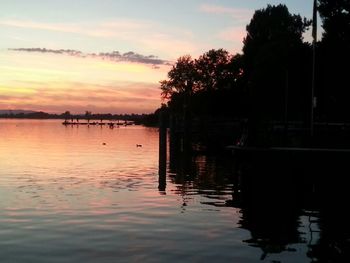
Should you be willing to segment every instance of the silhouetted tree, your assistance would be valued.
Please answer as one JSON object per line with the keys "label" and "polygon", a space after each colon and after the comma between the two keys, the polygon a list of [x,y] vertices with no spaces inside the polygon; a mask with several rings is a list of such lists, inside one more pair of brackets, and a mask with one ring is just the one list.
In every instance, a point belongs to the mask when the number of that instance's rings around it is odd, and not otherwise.
{"label": "silhouetted tree", "polygon": [[[168,105],[172,112],[182,112],[184,104],[190,104],[191,111],[197,115],[220,115],[237,112],[237,107],[232,106],[232,98],[239,98],[237,85],[238,81],[242,74],[242,56],[238,55],[234,56],[222,48],[217,50],[212,49],[202,55],[197,59],[193,60],[190,56],[184,56],[179,58],[168,74],[168,80],[161,81],[162,97],[169,100]],[[239,105],[237,102],[235,105]]]}
{"label": "silhouetted tree", "polygon": [[180,94],[186,92],[193,93],[194,85],[196,81],[196,71],[194,62],[190,55],[186,55],[179,58],[175,64],[172,68],[168,73],[168,80],[164,80],[160,81],[162,93],[162,97],[168,99],[172,97],[176,93]]}
{"label": "silhouetted tree", "polygon": [[294,109],[300,111],[299,115],[306,114],[306,107],[307,95],[301,90],[306,90],[305,83],[305,55],[310,49],[307,45],[303,43],[303,34],[310,24],[310,21],[304,19],[299,15],[292,15],[284,4],[275,6],[269,5],[266,8],[258,10],[254,13],[253,18],[247,26],[247,35],[244,40],[243,55],[243,78],[245,85],[249,88],[250,111],[250,118],[251,122],[255,128],[262,127],[263,123],[267,123],[273,120],[283,120],[285,117],[286,103],[291,103],[289,96],[296,97],[294,104],[298,103],[300,107]]}
{"label": "silhouetted tree", "polygon": [[233,72],[230,71],[229,64],[232,57],[227,50],[221,49],[216,50],[212,49],[205,53],[195,60],[195,66],[199,84],[200,85],[200,89],[206,91],[223,89],[224,88],[229,88],[233,81]]}
{"label": "silhouetted tree", "polygon": [[323,22],[324,34],[318,51],[317,62],[320,68],[318,76],[318,91],[321,101],[321,115],[331,121],[350,121],[349,111],[350,113],[350,91],[347,85],[349,83],[348,70],[345,65],[349,63],[350,57],[350,4],[349,0],[318,0],[319,4],[318,9]]}
{"label": "silhouetted tree", "polygon": [[195,60],[195,66],[196,70],[198,91],[192,99],[193,110],[195,111],[197,115],[209,115],[217,117],[220,116],[226,116],[235,114],[237,115],[239,110],[237,100],[239,96],[238,91],[237,79],[239,78],[241,71],[239,63],[239,56],[234,56],[224,49],[220,49],[216,50],[212,49],[205,53]]}
{"label": "silhouetted tree", "polygon": [[349,48],[350,42],[350,0],[318,0],[319,3],[318,10],[323,21],[323,26],[324,30],[323,37],[323,42],[331,42],[339,44],[344,44],[346,43]]}

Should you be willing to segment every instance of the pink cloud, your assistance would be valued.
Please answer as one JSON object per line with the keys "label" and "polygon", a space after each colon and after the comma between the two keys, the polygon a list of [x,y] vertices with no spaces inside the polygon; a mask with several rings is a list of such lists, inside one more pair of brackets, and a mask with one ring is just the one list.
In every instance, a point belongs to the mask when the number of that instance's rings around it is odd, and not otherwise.
{"label": "pink cloud", "polygon": [[232,43],[230,45],[232,48],[232,52],[235,53],[240,52],[242,47],[242,43],[244,38],[246,34],[246,31],[244,27],[242,26],[243,27],[235,26],[237,27],[233,27],[227,28],[218,33],[217,37],[221,40]]}
{"label": "pink cloud", "polygon": [[151,37],[139,39],[139,40],[146,48],[152,52],[157,52],[161,51],[168,54],[171,54],[174,59],[185,54],[191,54],[195,53],[198,47],[195,43],[189,40],[185,39],[180,39],[175,37],[171,35],[159,33],[152,33]]}
{"label": "pink cloud", "polygon": [[[195,44],[193,32],[186,29],[174,27],[170,28],[160,24],[151,21],[137,20],[120,19],[101,21],[94,23],[87,22],[81,23],[56,23],[40,22],[28,20],[0,20],[0,26],[15,27],[36,30],[56,31],[57,32],[82,35],[95,38],[104,38],[110,41],[120,40],[128,42],[147,50],[156,54],[170,59],[174,59],[181,55],[195,52],[198,48],[198,44]],[[172,57],[168,57],[170,53]]]}
{"label": "pink cloud", "polygon": [[71,24],[58,24],[42,23],[26,20],[3,20],[5,21],[0,21],[0,25],[5,26],[13,27],[28,28],[45,30],[54,31],[69,32],[71,33],[79,31],[79,27],[75,25]]}
{"label": "pink cloud", "polygon": [[245,21],[249,21],[253,13],[253,10],[241,8],[231,8],[217,5],[207,4],[202,4],[199,9],[202,12],[211,14],[224,15],[229,15],[238,20]]}
{"label": "pink cloud", "polygon": [[42,88],[37,88],[33,94],[22,96],[10,95],[0,96],[0,108],[24,108],[34,110],[40,110],[55,113],[60,113],[69,110],[75,113],[79,113],[88,110],[98,113],[150,113],[159,107],[161,102],[160,95],[160,91],[157,83],[153,84],[147,83],[121,83],[114,85],[97,85],[81,83],[55,83],[61,87],[56,89],[43,87],[46,83],[41,84]]}
{"label": "pink cloud", "polygon": [[241,43],[246,34],[246,31],[244,27],[233,27],[225,29],[223,31],[219,32],[218,37],[222,40],[232,42],[239,42]]}
{"label": "pink cloud", "polygon": [[122,20],[106,21],[94,24],[86,23],[55,23],[39,22],[28,20],[0,20],[0,25],[4,26],[13,27],[42,30],[62,32],[65,33],[74,33],[94,37],[103,37],[107,38],[116,37],[127,38],[130,33],[135,31],[144,30],[148,28],[152,28],[151,24],[144,21]]}

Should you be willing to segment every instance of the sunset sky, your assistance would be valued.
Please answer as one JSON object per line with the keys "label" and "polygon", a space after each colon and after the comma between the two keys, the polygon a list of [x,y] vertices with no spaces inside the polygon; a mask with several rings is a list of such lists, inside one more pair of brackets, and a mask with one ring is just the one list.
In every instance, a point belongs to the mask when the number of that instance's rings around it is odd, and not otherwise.
{"label": "sunset sky", "polygon": [[[189,54],[195,57],[213,48],[223,48],[233,53],[240,52],[245,31],[245,27],[249,22],[255,10],[265,7],[268,3],[272,4],[285,3],[292,13],[298,13],[308,18],[312,17],[313,0],[288,0],[282,1],[244,0],[117,0],[0,0],[0,109],[15,109],[38,110],[54,113],[59,113],[68,110],[74,113],[81,113],[87,110],[97,113],[151,113],[161,104],[159,85],[159,81],[165,78],[171,64],[181,55]],[[308,33],[305,38],[311,38]]]}

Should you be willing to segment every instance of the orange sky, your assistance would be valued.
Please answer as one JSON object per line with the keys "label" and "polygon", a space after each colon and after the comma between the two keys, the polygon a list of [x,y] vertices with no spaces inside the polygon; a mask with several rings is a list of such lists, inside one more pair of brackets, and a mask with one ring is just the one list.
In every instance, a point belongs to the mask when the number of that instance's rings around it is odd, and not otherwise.
{"label": "orange sky", "polygon": [[149,64],[125,62],[116,62],[105,59],[88,57],[77,57],[59,54],[44,54],[36,52],[2,51],[0,55],[0,70],[1,74],[0,83],[0,109],[28,109],[59,113],[69,110],[74,113],[79,113],[89,110],[96,113],[147,113],[152,112],[159,107],[161,102],[160,97],[159,80],[165,79],[170,66],[163,65],[155,67]]}
{"label": "orange sky", "polygon": [[[252,0],[248,1],[234,0],[219,0],[215,1],[197,0],[179,0],[175,1],[153,0],[73,0],[46,1],[38,0],[1,0],[0,19],[0,109],[12,109],[39,110],[52,113],[61,113],[68,110],[74,113],[83,113],[88,110],[97,113],[152,113],[161,105],[159,81],[166,79],[171,64],[180,56],[188,54],[195,58],[211,49],[223,48],[234,54],[241,51],[245,30],[255,10],[266,7],[267,3],[272,4],[286,3],[292,13],[298,13],[311,19],[312,13],[313,1],[297,0]],[[103,51],[108,56],[92,55]],[[68,50],[82,51],[78,54],[71,54]],[[114,50],[120,51],[116,59]]]}

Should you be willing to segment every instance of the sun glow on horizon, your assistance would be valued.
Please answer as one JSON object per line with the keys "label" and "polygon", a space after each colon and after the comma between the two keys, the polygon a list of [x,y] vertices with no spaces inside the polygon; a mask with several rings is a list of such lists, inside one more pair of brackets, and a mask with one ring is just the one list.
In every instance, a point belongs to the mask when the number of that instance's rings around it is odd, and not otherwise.
{"label": "sun glow on horizon", "polygon": [[161,101],[160,97],[159,80],[166,78],[166,74],[170,66],[162,65],[156,67],[146,64],[122,61],[118,62],[88,57],[76,57],[64,55],[33,53],[24,53],[13,51],[2,51],[0,55],[0,69],[2,77],[0,81],[0,108],[7,109],[25,109],[46,111],[52,113],[59,113],[68,110],[74,113],[79,113],[89,110],[97,113],[150,113],[159,107]]}
{"label": "sun glow on horizon", "polygon": [[[202,0],[184,1],[139,0],[131,1],[66,0],[54,1],[28,0],[2,0],[0,12],[0,109],[17,109],[40,110],[52,113],[60,113],[67,110],[80,113],[87,110],[97,113],[151,113],[161,105],[159,81],[166,79],[171,64],[179,57],[187,54],[195,58],[211,49],[225,49],[233,54],[241,52],[247,25],[255,10],[263,8],[268,4],[280,4],[279,0],[256,0],[246,1],[230,0],[206,1]],[[307,18],[312,18],[312,1],[296,0],[286,0],[285,2],[292,13],[299,13]]]}

